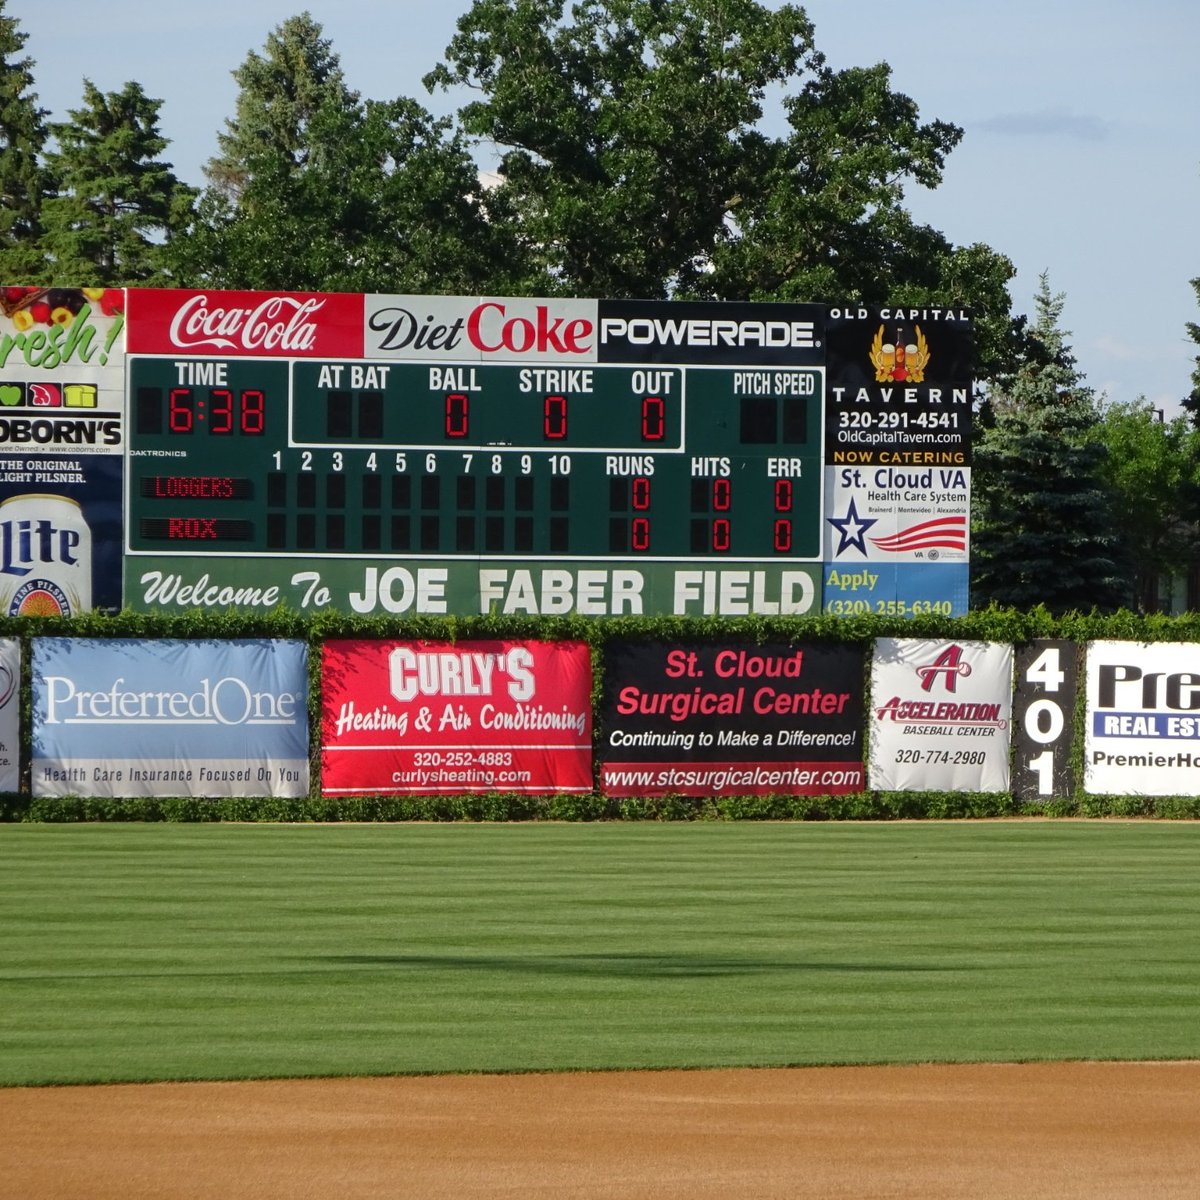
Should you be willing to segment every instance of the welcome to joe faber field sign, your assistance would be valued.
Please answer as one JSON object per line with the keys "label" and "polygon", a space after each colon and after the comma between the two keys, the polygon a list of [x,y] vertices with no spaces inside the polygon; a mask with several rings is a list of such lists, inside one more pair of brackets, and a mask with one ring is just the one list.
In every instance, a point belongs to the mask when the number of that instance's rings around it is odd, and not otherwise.
{"label": "welcome to joe faber field sign", "polygon": [[970,316],[961,310],[354,294],[11,288],[0,292],[0,612],[49,612],[124,605],[141,610],[199,607],[410,614],[769,615],[819,612],[962,613],[967,604],[971,399]]}

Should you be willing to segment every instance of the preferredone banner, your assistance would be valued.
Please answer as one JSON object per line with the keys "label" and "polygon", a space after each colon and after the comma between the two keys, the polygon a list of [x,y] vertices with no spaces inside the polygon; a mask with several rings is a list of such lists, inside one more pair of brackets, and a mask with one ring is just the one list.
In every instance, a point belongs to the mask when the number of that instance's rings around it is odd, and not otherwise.
{"label": "preferredone banner", "polygon": [[808,643],[613,642],[607,647],[604,690],[602,790],[611,796],[746,794],[842,794],[863,788],[863,656],[856,646]]}
{"label": "preferredone banner", "polygon": [[1200,784],[1200,644],[1097,641],[1086,645],[1086,718],[1084,790],[1090,793],[1120,795],[1195,795]]}
{"label": "preferredone banner", "polygon": [[1012,705],[1013,650],[1008,644],[922,639],[876,639],[871,678],[870,787],[874,790],[911,790],[1006,791],[1010,785],[1009,736]]}
{"label": "preferredone banner", "polygon": [[130,639],[38,638],[33,640],[32,792],[36,796],[305,796],[308,790],[307,647],[303,642],[276,640],[141,641]]}
{"label": "preferredone banner", "polygon": [[449,794],[496,791],[525,793],[586,792],[592,790],[591,664],[589,647],[583,642],[492,641],[440,642],[334,640],[323,646],[322,789],[325,795],[373,793]]}

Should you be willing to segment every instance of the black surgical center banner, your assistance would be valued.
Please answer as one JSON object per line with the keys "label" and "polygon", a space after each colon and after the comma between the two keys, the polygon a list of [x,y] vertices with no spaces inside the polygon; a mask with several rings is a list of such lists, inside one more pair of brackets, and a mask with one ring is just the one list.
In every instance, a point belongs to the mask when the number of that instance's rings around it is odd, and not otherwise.
{"label": "black surgical center banner", "polygon": [[864,672],[862,650],[852,646],[786,643],[614,642],[607,651],[603,701],[602,790],[610,796],[769,794],[842,794],[863,789]]}

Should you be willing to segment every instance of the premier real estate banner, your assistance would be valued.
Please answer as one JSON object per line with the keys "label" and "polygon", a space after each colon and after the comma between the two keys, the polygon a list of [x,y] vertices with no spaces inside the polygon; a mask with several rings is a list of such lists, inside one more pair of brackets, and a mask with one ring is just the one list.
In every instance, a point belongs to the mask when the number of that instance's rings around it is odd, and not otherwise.
{"label": "premier real estate banner", "polygon": [[1086,646],[1086,716],[1084,789],[1089,793],[1124,795],[1194,795],[1200,785],[1200,644],[1097,641]]}
{"label": "premier real estate banner", "polygon": [[493,641],[439,642],[334,640],[323,646],[322,789],[325,795],[372,793],[446,794],[495,791],[527,793],[586,792],[592,790],[591,664],[589,647],[583,642]]}
{"label": "premier real estate banner", "polygon": [[603,708],[602,790],[608,795],[837,794],[859,791],[863,785],[863,658],[859,648],[847,645],[771,643],[635,642],[613,641],[607,648]]}
{"label": "premier real estate banner", "polygon": [[307,647],[303,642],[276,640],[207,641],[37,638],[33,640],[32,792],[36,796],[265,796],[298,797],[308,793]]}
{"label": "premier real estate banner", "polygon": [[911,790],[1006,791],[1009,786],[1009,740],[1013,684],[1013,647],[997,643],[919,639],[876,639],[871,673],[870,788],[877,790]]}

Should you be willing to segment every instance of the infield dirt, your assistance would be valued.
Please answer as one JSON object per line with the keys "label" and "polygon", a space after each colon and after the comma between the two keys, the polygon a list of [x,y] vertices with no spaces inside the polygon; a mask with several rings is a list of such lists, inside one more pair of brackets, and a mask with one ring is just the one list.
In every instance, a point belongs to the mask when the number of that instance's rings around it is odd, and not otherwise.
{"label": "infield dirt", "polygon": [[1200,1063],[1187,1062],[829,1068],[185,1083],[0,1090],[0,1196],[5,1200],[196,1200],[214,1198],[480,1200],[727,1200],[759,1198],[1060,1200],[1184,1199],[1200,1195]]}

